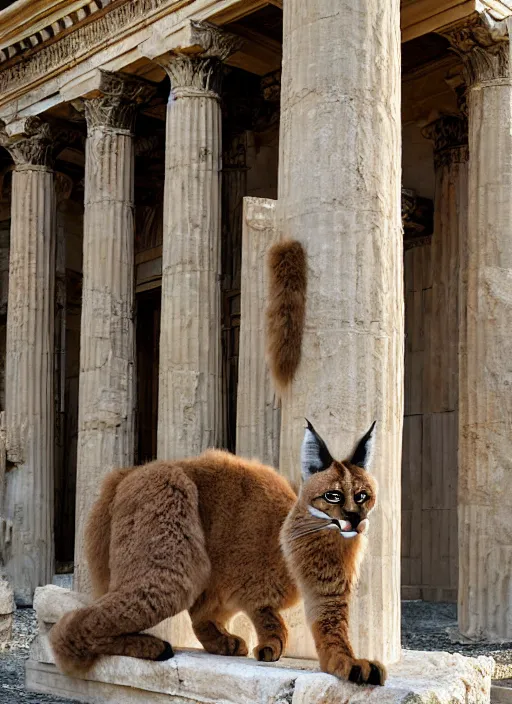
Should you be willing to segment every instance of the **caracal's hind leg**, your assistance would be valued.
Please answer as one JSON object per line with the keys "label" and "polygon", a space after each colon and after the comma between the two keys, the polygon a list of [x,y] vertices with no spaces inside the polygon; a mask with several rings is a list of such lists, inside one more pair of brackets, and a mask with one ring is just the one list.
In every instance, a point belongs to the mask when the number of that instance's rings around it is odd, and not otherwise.
{"label": "caracal's hind leg", "polygon": [[206,651],[213,654],[237,656],[245,656],[249,653],[244,639],[230,633],[225,627],[226,622],[236,613],[218,604],[214,597],[210,599],[207,594],[203,594],[189,610],[194,633]]}
{"label": "caracal's hind leg", "polygon": [[87,608],[66,615],[51,631],[50,637],[58,665],[65,673],[84,674],[98,655],[122,655],[157,660],[167,659],[173,655],[171,646],[159,639],[141,632],[190,607],[204,589],[210,572],[210,566],[199,516],[196,486],[178,469],[170,473],[168,467],[157,468],[148,473],[142,472],[127,477],[119,487],[112,511],[110,558],[111,575],[109,592]]}
{"label": "caracal's hind leg", "polygon": [[283,655],[287,642],[287,629],[284,621],[278,612],[273,608],[269,606],[265,606],[258,608],[253,608],[247,612],[255,628],[257,635],[258,643],[253,652],[254,657],[260,661],[273,662],[278,660]]}

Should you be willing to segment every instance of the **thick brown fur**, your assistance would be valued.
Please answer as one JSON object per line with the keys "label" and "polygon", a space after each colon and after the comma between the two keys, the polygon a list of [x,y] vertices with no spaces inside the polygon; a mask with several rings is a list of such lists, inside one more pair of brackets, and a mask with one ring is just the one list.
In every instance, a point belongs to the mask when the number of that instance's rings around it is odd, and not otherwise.
{"label": "thick brown fur", "polygon": [[[320,522],[308,512],[308,506],[312,506],[337,519],[343,519],[357,514],[362,522],[376,505],[376,483],[369,473],[347,461],[343,463],[334,461],[328,469],[313,475],[304,486],[297,503],[287,518],[282,529],[281,541],[288,565],[304,600],[307,619],[313,634],[321,668],[325,672],[360,683],[385,684],[386,670],[382,664],[356,658],[352,649],[349,636],[349,602],[364,552],[366,537],[362,535],[346,540],[335,530],[318,530]],[[325,491],[340,490],[346,499],[343,506],[327,504],[321,497]],[[361,507],[354,502],[354,496],[364,490],[370,498]]]}
{"label": "thick brown fur", "polygon": [[[116,654],[161,661],[173,655],[170,644],[141,632],[182,611],[188,609],[196,636],[209,653],[244,656],[249,652],[244,641],[226,630],[226,622],[236,613],[243,610],[253,622],[259,640],[253,654],[261,661],[278,661],[287,646],[287,630],[280,612],[297,602],[301,587],[323,670],[342,677],[354,679],[354,668],[359,668],[361,682],[384,683],[384,668],[354,658],[348,638],[347,610],[350,591],[356,575],[363,539],[346,540],[336,531],[318,530],[319,521],[307,513],[307,504],[342,514],[351,508],[365,516],[375,503],[375,486],[370,476],[360,468],[334,462],[331,467],[307,480],[298,499],[286,480],[272,469],[257,462],[245,460],[225,452],[211,450],[196,458],[172,462],[157,461],[135,469],[115,471],[106,478],[87,527],[87,553],[96,599],[89,607],[66,614],[53,628],[49,636],[59,668],[67,674],[83,676],[101,654]],[[338,487],[347,495],[344,508],[326,506],[321,494]],[[367,504],[356,507],[351,496],[363,486],[372,494]]]}
{"label": "thick brown fur", "polygon": [[291,383],[299,365],[301,357],[302,340],[305,320],[307,284],[307,265],[305,249],[298,241],[286,240],[272,245],[268,256],[269,278],[269,296],[266,314],[267,340],[267,355],[269,367],[276,387],[282,391]]}
{"label": "thick brown fur", "polygon": [[163,641],[140,632],[185,609],[189,610],[195,633],[207,652],[229,655],[247,655],[247,647],[242,639],[228,633],[224,625],[234,613],[245,611],[254,623],[259,641],[254,655],[263,660],[277,660],[286,646],[286,629],[279,612],[297,601],[297,589],[290,577],[279,544],[281,525],[297,499],[289,484],[271,468],[213,449],[197,458],[175,462],[156,462],[130,470],[119,470],[106,477],[100,496],[92,510],[86,534],[88,559],[95,595],[100,597],[89,607],[66,615],[52,630],[50,636],[57,663],[63,672],[74,675],[84,675],[100,654],[119,654],[156,660],[173,653]]}

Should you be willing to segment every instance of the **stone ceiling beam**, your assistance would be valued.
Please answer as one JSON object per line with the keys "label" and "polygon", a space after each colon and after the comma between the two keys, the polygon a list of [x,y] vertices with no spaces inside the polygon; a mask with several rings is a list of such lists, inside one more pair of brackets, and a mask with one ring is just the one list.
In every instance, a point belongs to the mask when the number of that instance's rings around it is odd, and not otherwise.
{"label": "stone ceiling beam", "polygon": [[500,21],[512,15],[512,0],[442,0],[403,0],[401,4],[401,21],[402,43],[431,32],[436,32],[447,25],[469,18],[477,13],[488,12],[494,21]]}

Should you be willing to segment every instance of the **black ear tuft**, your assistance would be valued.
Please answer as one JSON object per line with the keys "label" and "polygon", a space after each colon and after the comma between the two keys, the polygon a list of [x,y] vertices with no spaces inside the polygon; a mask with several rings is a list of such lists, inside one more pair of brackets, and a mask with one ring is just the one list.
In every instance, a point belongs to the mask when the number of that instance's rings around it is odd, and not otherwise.
{"label": "black ear tuft", "polygon": [[305,432],[301,450],[302,475],[304,482],[314,474],[328,468],[332,464],[333,459],[325,443],[322,439],[316,432],[310,422],[306,419],[307,426]]}
{"label": "black ear tuft", "polygon": [[373,432],[377,421],[374,421],[370,428],[359,442],[356,448],[351,460],[350,459],[351,464],[358,466],[364,469],[368,469],[371,463],[374,437]]}

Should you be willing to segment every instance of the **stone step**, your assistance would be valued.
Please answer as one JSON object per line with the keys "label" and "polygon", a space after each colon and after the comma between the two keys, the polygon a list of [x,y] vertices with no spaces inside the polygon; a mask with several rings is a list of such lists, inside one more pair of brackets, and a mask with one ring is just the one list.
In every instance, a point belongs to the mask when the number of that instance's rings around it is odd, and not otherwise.
{"label": "stone step", "polygon": [[69,678],[60,673],[54,665],[46,636],[38,636],[32,647],[30,659],[26,662],[26,688],[31,691],[58,696],[90,704],[113,703],[122,704],[266,704],[358,704],[364,700],[365,704],[430,704],[434,701],[444,704],[489,704],[492,660],[484,657],[474,659],[436,652],[404,651],[401,662],[390,668],[389,679],[384,687],[357,686],[318,671],[317,662],[285,659],[275,664],[259,663],[252,659],[209,655],[203,651],[181,651],[172,659],[164,663],[155,663],[123,657],[104,657],[93,668],[86,679]]}
{"label": "stone step", "polygon": [[384,687],[359,686],[343,681],[319,671],[317,661],[284,658],[277,663],[260,663],[251,658],[216,656],[200,650],[179,650],[173,659],[160,663],[124,657],[102,657],[91,669],[86,679],[76,679],[64,676],[56,669],[47,634],[52,626],[64,613],[84,606],[88,600],[86,596],[52,585],[36,589],[34,604],[38,618],[39,634],[31,644],[30,657],[26,664],[26,687],[31,691],[56,695],[91,704],[238,704],[362,704],[447,704],[490,704],[491,679],[495,665],[492,658],[482,656],[474,658],[442,652],[402,651],[401,661],[389,667],[389,678]]}

